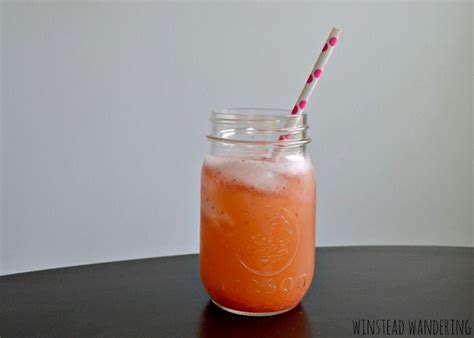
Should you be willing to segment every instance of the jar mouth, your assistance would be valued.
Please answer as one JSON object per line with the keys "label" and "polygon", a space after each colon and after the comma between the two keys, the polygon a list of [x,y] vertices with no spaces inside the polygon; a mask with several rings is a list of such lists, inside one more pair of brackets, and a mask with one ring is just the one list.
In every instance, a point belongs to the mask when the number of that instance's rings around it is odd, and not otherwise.
{"label": "jar mouth", "polygon": [[237,121],[241,122],[246,121],[277,121],[280,119],[284,119],[289,120],[296,119],[300,116],[306,116],[306,114],[298,115],[292,115],[290,110],[286,109],[272,108],[227,108],[223,109],[219,109],[211,111],[210,118],[211,122],[230,121]]}
{"label": "jar mouth", "polygon": [[291,147],[297,147],[308,143],[312,140],[306,136],[307,124],[307,114],[292,115],[290,110],[286,109],[266,108],[231,108],[210,111],[210,120],[213,127],[211,134],[206,137],[213,142],[229,144],[256,145],[264,146]]}

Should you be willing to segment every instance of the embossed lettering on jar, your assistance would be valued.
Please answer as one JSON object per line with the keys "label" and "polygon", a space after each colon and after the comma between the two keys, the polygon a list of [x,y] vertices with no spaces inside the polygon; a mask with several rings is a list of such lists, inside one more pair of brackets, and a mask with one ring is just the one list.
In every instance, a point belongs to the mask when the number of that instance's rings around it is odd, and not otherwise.
{"label": "embossed lettering on jar", "polygon": [[310,285],[314,273],[316,184],[314,169],[305,149],[310,140],[306,135],[306,115],[292,115],[287,110],[255,109],[231,109],[211,113],[210,151],[203,164],[201,182],[201,221],[200,266],[202,282],[212,301],[225,310],[240,314],[258,316],[278,314],[290,310],[300,302]]}

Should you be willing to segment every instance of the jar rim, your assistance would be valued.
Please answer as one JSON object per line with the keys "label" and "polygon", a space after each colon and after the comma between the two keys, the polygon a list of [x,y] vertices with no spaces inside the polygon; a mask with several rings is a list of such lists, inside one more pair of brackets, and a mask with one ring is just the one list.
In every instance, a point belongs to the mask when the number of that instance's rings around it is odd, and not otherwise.
{"label": "jar rim", "polygon": [[[257,128],[243,127],[244,128],[249,128],[260,133],[273,133],[278,136],[301,135],[302,138],[293,139],[291,138],[277,138],[273,140],[258,140],[231,138],[213,134],[206,136],[211,141],[221,143],[225,143],[254,145],[288,147],[297,147],[308,143],[312,140],[304,134],[308,128],[307,123],[307,116],[305,113],[301,114],[291,114],[291,110],[276,108],[224,108],[210,111],[210,120],[213,125],[220,125],[226,133],[230,130],[234,130],[235,126],[251,126],[255,124],[261,125]],[[280,123],[280,127],[272,126]]]}
{"label": "jar rim", "polygon": [[230,108],[216,109],[210,112],[210,120],[213,121],[234,120],[237,121],[269,121],[283,118],[288,120],[292,120],[300,118],[306,119],[306,113],[300,114],[295,115],[291,114],[291,110],[287,109],[275,108],[255,108],[247,107],[245,108],[238,107],[234,108]]}

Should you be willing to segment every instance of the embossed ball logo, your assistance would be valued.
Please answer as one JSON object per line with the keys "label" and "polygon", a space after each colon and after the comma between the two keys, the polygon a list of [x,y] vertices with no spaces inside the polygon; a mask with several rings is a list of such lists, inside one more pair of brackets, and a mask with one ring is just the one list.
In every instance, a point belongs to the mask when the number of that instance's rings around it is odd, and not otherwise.
{"label": "embossed ball logo", "polygon": [[243,242],[239,244],[239,249],[237,253],[238,258],[243,266],[253,273],[263,276],[270,276],[275,275],[283,271],[290,265],[296,254],[299,243],[299,231],[294,215],[284,208],[265,207],[255,211],[259,214],[259,218],[265,218],[267,221],[251,227],[256,231],[250,231],[242,240]]}

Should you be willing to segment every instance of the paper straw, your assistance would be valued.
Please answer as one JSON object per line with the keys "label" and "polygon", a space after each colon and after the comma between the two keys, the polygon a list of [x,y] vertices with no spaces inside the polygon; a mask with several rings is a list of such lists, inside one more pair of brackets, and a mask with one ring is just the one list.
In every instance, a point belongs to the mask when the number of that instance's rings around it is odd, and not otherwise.
{"label": "paper straw", "polygon": [[[329,59],[338,41],[340,35],[343,31],[333,27],[313,68],[293,109],[291,115],[297,115],[302,114],[307,105],[311,95],[313,92],[320,78],[324,71],[325,66]],[[293,119],[288,121],[285,127],[293,127],[293,124],[297,122]],[[281,135],[279,140],[288,139],[290,135]]]}

